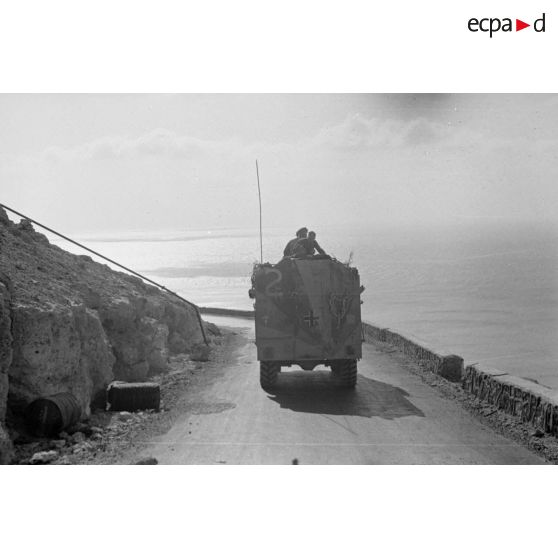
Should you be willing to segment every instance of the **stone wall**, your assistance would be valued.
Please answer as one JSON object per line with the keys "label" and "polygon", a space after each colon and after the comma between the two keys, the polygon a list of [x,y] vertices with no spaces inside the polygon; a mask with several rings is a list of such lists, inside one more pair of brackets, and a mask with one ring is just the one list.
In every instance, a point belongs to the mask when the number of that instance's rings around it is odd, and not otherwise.
{"label": "stone wall", "polygon": [[392,345],[417,362],[427,369],[448,379],[455,382],[461,381],[463,372],[464,361],[462,357],[452,354],[440,349],[435,349],[426,345],[424,342],[420,342],[411,336],[404,336],[389,329],[380,327],[367,323],[363,323],[363,333],[365,340],[376,340]]}
{"label": "stone wall", "polygon": [[464,366],[463,359],[457,355],[448,354],[444,351],[434,349],[417,340],[371,324],[363,323],[363,332],[365,340],[373,340],[387,343],[395,347],[425,368],[454,382],[460,382],[463,389],[478,399],[522,420],[546,433],[558,436],[558,392],[529,380],[517,377],[496,369],[474,365]]}
{"label": "stone wall", "polygon": [[525,379],[517,377],[496,369],[486,367],[480,368],[476,365],[470,365],[465,368],[462,383],[464,390],[472,394],[480,400],[488,403],[509,414],[520,418],[524,423],[528,423],[546,433],[558,436],[558,392]]}

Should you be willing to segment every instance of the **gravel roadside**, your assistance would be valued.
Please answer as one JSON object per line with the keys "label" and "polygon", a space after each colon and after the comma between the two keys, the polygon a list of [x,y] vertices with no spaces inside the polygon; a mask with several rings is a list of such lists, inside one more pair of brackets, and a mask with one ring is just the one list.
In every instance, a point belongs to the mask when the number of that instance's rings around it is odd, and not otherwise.
{"label": "gravel roadside", "polygon": [[112,412],[98,410],[92,413],[88,419],[61,433],[54,439],[35,439],[23,436],[15,440],[15,456],[13,464],[43,464],[62,465],[85,464],[155,464],[154,460],[139,460],[138,456],[150,440],[168,431],[177,417],[186,414],[193,409],[197,412],[203,412],[196,403],[197,395],[219,377],[220,364],[229,358],[234,347],[237,333],[229,328],[223,328],[221,337],[214,338],[207,361],[193,360],[186,354],[170,358],[169,371],[149,379],[160,384],[161,396],[160,411]]}

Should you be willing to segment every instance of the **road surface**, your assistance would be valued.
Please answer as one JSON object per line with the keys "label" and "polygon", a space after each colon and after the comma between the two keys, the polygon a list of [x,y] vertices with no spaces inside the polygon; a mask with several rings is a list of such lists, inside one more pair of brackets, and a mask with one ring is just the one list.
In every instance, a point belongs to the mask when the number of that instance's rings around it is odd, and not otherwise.
{"label": "road surface", "polygon": [[335,387],[327,369],[305,372],[293,369],[280,375],[277,393],[267,394],[259,387],[259,366],[253,341],[254,333],[251,320],[226,318],[213,320],[235,326],[235,334],[228,337],[222,359],[210,364],[202,380],[187,394],[186,411],[166,434],[153,440],[143,453],[156,458],[160,464],[292,464],[294,459],[300,464],[543,464],[543,460],[523,447],[501,436],[479,422],[455,402],[446,399],[386,353],[368,344],[363,345],[363,358],[359,363],[358,383],[354,391]]}

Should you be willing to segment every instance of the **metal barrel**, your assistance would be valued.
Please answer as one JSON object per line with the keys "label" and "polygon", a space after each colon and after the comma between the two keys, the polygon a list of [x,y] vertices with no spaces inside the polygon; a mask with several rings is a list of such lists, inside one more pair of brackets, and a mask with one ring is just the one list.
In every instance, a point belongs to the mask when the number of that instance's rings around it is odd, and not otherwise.
{"label": "metal barrel", "polygon": [[38,436],[51,436],[58,433],[79,421],[81,417],[81,407],[75,396],[69,393],[59,393],[46,397],[37,399],[30,404],[26,409],[24,415],[26,427],[29,433]]}
{"label": "metal barrel", "polygon": [[158,411],[160,407],[160,387],[157,383],[151,382],[132,383],[120,382],[115,382],[109,385],[107,395],[108,410],[113,411],[134,411],[144,409],[153,409]]}

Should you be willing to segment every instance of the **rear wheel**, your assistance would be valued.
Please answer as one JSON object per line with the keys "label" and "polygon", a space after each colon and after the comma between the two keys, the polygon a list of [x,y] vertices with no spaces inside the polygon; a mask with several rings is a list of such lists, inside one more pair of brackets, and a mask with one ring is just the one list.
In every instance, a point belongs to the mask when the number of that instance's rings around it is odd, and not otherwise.
{"label": "rear wheel", "polygon": [[264,361],[260,361],[260,384],[263,389],[267,390],[271,388],[276,384],[278,375],[281,368],[279,364],[272,362]]}
{"label": "rear wheel", "polygon": [[332,364],[331,367],[333,373],[339,381],[341,386],[353,388],[356,386],[357,378],[357,360],[341,360]]}

